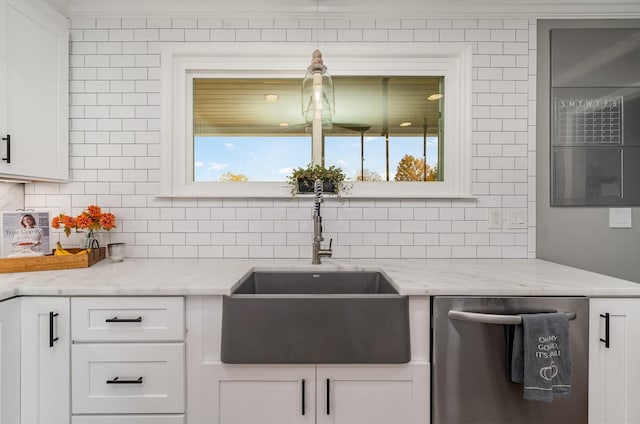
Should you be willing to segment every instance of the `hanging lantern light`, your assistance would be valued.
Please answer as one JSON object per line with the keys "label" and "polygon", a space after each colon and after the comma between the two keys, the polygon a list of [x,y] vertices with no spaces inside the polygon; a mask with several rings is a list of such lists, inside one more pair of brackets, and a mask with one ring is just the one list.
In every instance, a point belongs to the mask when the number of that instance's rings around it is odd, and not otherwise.
{"label": "hanging lantern light", "polygon": [[319,125],[323,129],[332,129],[332,119],[335,112],[335,102],[332,79],[327,71],[327,67],[323,64],[322,53],[317,49],[313,52],[311,63],[303,80],[302,91],[302,113],[305,119],[305,124]]}

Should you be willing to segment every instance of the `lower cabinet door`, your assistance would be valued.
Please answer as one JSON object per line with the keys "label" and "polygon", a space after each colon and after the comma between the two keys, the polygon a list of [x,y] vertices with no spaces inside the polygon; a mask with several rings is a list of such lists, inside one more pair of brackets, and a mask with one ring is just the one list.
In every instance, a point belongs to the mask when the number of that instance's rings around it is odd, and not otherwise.
{"label": "lower cabinet door", "polygon": [[203,417],[202,423],[231,424],[315,424],[315,366],[263,366],[218,364],[208,369],[207,380],[216,385],[206,390],[206,417]]}
{"label": "lower cabinet door", "polygon": [[185,412],[184,343],[155,343],[151,344],[73,344],[72,349],[72,414],[102,414],[119,413],[123,414],[148,413],[166,413],[181,414]]}
{"label": "lower cabinet door", "polygon": [[413,363],[408,365],[377,365],[373,366],[357,365],[317,365],[317,424],[413,424],[429,422],[429,363]]}
{"label": "lower cabinet door", "polygon": [[97,416],[93,415],[91,416],[73,416],[72,419],[71,424],[185,424],[185,415],[137,415],[133,416],[119,415],[108,416],[110,415]]}
{"label": "lower cabinet door", "polygon": [[19,363],[21,363],[21,336],[20,332],[21,322],[21,298],[14,298],[0,302],[0,423],[19,423],[20,421],[20,380],[21,376]]}
{"label": "lower cabinet door", "polygon": [[13,365],[20,368],[21,381],[20,388],[14,387],[13,390],[19,390],[21,395],[20,424],[68,424],[70,419],[69,396],[69,349],[70,343],[69,318],[69,299],[62,297],[23,297],[22,301],[21,320],[21,362]]}
{"label": "lower cabinet door", "polygon": [[590,336],[589,355],[589,422],[596,424],[640,423],[640,403],[637,398],[640,391],[640,337],[640,299],[625,298],[627,299],[590,299],[590,323],[589,332]]}

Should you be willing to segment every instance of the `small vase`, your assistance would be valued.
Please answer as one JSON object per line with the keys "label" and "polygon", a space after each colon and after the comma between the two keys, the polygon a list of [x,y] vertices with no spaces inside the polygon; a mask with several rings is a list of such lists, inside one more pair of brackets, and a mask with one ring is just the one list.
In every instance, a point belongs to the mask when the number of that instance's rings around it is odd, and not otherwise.
{"label": "small vase", "polygon": [[100,244],[98,236],[96,232],[92,230],[89,230],[86,234],[86,236],[84,240],[84,248],[99,248]]}
{"label": "small vase", "polygon": [[[297,178],[297,189],[298,193],[314,193],[315,179],[305,178]],[[328,193],[333,194],[337,193],[337,188],[333,182],[327,180],[323,180],[323,193]]]}

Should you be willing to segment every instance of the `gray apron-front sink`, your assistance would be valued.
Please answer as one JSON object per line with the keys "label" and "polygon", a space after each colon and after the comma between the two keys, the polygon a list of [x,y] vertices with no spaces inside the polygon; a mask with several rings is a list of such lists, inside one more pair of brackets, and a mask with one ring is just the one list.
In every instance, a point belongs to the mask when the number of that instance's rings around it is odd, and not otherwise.
{"label": "gray apron-front sink", "polygon": [[221,352],[222,362],[235,364],[244,363],[265,364],[340,363],[349,364],[406,363],[410,361],[408,297],[399,295],[395,287],[380,272],[344,271],[333,271],[285,272],[261,271],[249,273],[236,287],[231,295],[223,297],[223,310]]}

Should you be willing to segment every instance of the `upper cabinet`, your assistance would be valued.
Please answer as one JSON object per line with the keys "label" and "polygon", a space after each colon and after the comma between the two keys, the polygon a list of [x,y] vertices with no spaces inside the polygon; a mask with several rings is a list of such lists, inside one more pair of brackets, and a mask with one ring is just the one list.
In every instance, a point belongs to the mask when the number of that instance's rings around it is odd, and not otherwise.
{"label": "upper cabinet", "polygon": [[65,181],[69,179],[68,77],[69,69],[68,62],[69,48],[67,19],[41,0],[0,0],[0,179],[9,179],[29,181]]}

